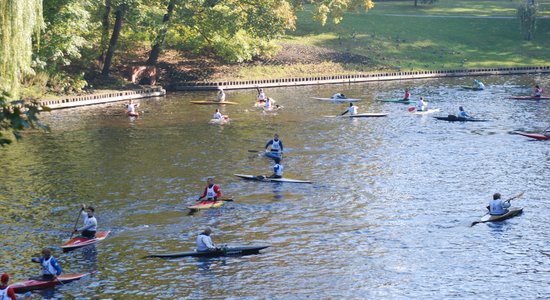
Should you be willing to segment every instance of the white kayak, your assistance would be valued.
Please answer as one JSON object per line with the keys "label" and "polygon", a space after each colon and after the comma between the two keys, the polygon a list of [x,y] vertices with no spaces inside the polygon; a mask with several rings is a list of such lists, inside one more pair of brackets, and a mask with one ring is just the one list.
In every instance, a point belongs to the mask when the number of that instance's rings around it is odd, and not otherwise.
{"label": "white kayak", "polygon": [[356,102],[361,101],[361,99],[355,98],[326,98],[316,97],[312,97],[310,98],[322,101],[341,102]]}
{"label": "white kayak", "polygon": [[416,111],[416,110],[412,112],[412,114],[419,115],[423,115],[428,114],[435,113],[440,111],[440,109],[427,109],[429,110],[421,111]]}
{"label": "white kayak", "polygon": [[294,179],[286,178],[271,178],[263,176],[248,175],[242,174],[234,174],[234,175],[243,179],[250,180],[265,182],[276,182],[297,183],[306,183],[310,184],[313,182],[309,181],[306,181]]}
{"label": "white kayak", "polygon": [[384,117],[388,115],[388,113],[361,113],[363,114],[347,115],[338,115],[334,116],[328,115],[323,117],[330,118],[356,118],[375,117]]}

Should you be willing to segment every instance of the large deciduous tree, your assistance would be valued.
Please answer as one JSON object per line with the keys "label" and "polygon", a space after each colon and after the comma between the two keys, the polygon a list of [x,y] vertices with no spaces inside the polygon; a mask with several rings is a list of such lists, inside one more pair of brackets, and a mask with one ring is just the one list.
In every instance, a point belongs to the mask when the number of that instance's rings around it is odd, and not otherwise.
{"label": "large deciduous tree", "polygon": [[519,20],[520,24],[520,28],[525,35],[527,40],[533,40],[537,24],[537,17],[539,9],[538,5],[536,4],[534,0],[527,0],[517,8],[517,16]]}
{"label": "large deciduous tree", "polygon": [[26,74],[32,73],[31,64],[32,60],[33,40],[33,35],[38,37],[43,24],[42,13],[42,0],[0,0],[0,90],[9,93],[11,98],[17,98],[22,77]]}

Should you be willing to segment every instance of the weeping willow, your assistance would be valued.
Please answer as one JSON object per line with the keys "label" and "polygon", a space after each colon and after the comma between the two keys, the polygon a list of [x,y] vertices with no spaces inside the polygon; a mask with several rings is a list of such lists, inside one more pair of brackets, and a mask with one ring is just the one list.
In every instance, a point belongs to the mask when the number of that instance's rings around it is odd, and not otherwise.
{"label": "weeping willow", "polygon": [[9,93],[11,97],[17,99],[21,80],[23,75],[32,73],[31,65],[32,59],[33,39],[33,35],[38,39],[43,24],[42,13],[42,0],[0,0],[0,91]]}

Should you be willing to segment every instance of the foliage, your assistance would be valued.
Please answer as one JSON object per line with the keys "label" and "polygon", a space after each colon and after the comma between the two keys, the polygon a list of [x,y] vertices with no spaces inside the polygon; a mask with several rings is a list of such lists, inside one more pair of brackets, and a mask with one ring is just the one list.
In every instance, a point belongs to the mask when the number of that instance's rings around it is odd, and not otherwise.
{"label": "foliage", "polygon": [[526,2],[520,5],[517,10],[517,17],[520,23],[520,28],[523,33],[526,34],[526,39],[531,41],[534,37],[534,35],[537,25],[537,18],[539,11],[539,6],[533,2],[531,3]]}
{"label": "foliage", "polygon": [[314,19],[318,21],[323,25],[326,24],[328,19],[330,18],[334,24],[339,24],[342,20],[346,12],[352,11],[356,11],[360,9],[368,10],[374,8],[374,1],[370,0],[320,0],[312,2],[316,5],[316,10],[314,15]]}
{"label": "foliage", "polygon": [[433,4],[439,0],[414,0],[414,6],[417,6],[419,1],[422,4]]}
{"label": "foliage", "polygon": [[41,28],[43,23],[42,14],[42,0],[28,0],[24,1],[16,0],[2,0],[0,3],[0,46],[0,82],[0,92],[5,91],[15,98],[17,98],[19,91],[20,83],[24,75],[33,72],[31,65],[33,45],[32,40],[33,35],[38,37]]}
{"label": "foliage", "polygon": [[23,138],[21,132],[26,129],[39,128],[48,131],[49,127],[39,121],[38,116],[41,111],[49,111],[49,108],[42,106],[35,101],[28,102],[23,100],[13,101],[9,101],[10,96],[6,93],[3,93],[0,97],[0,146],[5,146],[12,143],[12,138],[9,136],[13,135],[17,141]]}

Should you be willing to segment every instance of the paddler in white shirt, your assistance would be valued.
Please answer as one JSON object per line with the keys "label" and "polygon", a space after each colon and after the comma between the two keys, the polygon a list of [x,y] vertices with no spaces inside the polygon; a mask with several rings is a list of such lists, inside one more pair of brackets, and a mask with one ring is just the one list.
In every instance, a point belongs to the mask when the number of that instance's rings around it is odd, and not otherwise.
{"label": "paddler in white shirt", "polygon": [[226,96],[222,88],[219,88],[219,91],[217,95],[217,101],[220,102],[224,102],[226,97]]}
{"label": "paddler in white shirt", "polygon": [[214,115],[213,114],[213,119],[219,120],[217,119],[222,119],[223,116],[222,115],[219,110],[220,109],[216,109]]}
{"label": "paddler in white shirt", "polygon": [[84,220],[84,226],[74,231],[75,234],[81,231],[81,235],[86,238],[91,238],[89,239],[95,238],[95,236],[97,229],[97,221],[94,215],[95,210],[94,207],[90,206],[87,207],[84,203],[83,205],[82,203],[81,214]]}
{"label": "paddler in white shirt", "polygon": [[198,235],[196,242],[196,250],[199,252],[205,252],[214,251],[218,250],[218,249],[213,242],[210,236],[212,232],[211,228],[206,228],[203,232]]}
{"label": "paddler in white shirt", "polygon": [[416,104],[416,110],[420,112],[423,111],[427,111],[428,103],[424,101],[423,97],[420,97]]}
{"label": "paddler in white shirt", "polygon": [[[271,157],[281,157],[281,156],[283,152],[283,144],[281,140],[279,138],[278,134],[274,134],[274,138],[272,140],[268,141],[266,145],[265,146],[265,151],[267,155],[269,153]],[[267,149],[270,148],[270,151]]]}
{"label": "paddler in white shirt", "polygon": [[344,115],[349,112],[351,116],[352,115],[356,115],[357,113],[357,107],[352,104],[354,103],[350,103],[348,109],[340,115]]}

